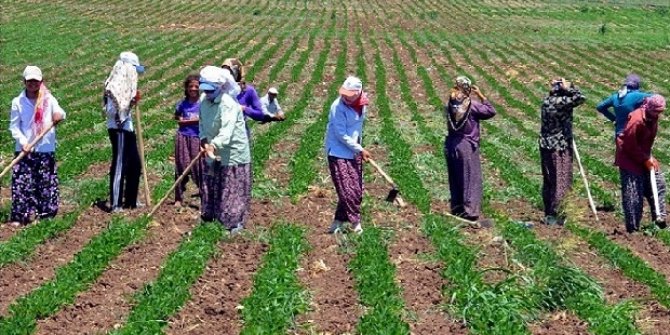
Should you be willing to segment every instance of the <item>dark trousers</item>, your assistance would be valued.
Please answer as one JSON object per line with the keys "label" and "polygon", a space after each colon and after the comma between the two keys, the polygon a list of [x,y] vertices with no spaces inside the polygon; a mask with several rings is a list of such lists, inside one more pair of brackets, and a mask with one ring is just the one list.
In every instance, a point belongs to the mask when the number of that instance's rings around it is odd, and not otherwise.
{"label": "dark trousers", "polygon": [[109,138],[112,145],[112,163],[110,169],[110,203],[112,208],[120,207],[129,208],[135,208],[137,205],[137,200],[140,176],[142,172],[140,159],[137,146],[135,133],[123,130],[112,129],[108,129]]}

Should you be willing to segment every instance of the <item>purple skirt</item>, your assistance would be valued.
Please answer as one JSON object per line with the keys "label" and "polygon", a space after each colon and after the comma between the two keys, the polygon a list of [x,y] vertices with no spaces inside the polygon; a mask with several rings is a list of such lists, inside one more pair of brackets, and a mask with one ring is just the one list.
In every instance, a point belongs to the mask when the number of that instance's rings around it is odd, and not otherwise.
{"label": "purple skirt", "polygon": [[[175,140],[175,180],[184,172],[193,159],[197,157],[200,151],[200,139],[196,136],[187,136],[177,132]],[[199,189],[200,189],[204,182],[203,172],[205,168],[205,163],[204,159],[200,159],[200,161],[194,165],[190,172],[175,189],[175,201],[183,201],[183,195],[190,177]]]}
{"label": "purple skirt", "polygon": [[352,159],[346,159],[329,156],[328,161],[330,173],[338,196],[338,202],[334,217],[335,220],[353,223],[351,224],[359,223],[361,218],[360,211],[363,193],[363,177],[362,173],[363,169],[361,154]]}
{"label": "purple skirt", "polygon": [[251,164],[241,164],[232,166],[212,166],[206,165],[205,171],[204,184],[201,190],[202,215],[205,220],[211,220],[216,219],[228,229],[232,229],[245,226],[248,219],[251,196]]}
{"label": "purple skirt", "polygon": [[59,200],[59,183],[56,169],[55,152],[32,152],[26,156],[13,167],[12,176],[12,198],[11,221],[17,221],[25,224],[29,222],[32,214],[39,218],[47,218],[55,216],[58,212]]}

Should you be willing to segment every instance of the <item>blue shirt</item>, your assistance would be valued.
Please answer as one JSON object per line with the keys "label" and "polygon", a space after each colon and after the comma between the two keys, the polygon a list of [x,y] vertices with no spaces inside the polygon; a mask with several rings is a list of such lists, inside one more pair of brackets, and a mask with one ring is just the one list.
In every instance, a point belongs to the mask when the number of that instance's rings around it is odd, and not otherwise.
{"label": "blue shirt", "polygon": [[338,97],[331,106],[329,114],[329,119],[326,131],[325,144],[326,155],[341,158],[348,159],[352,159],[364,149],[361,145],[363,125],[367,108],[365,107],[360,115],[352,108],[348,106]]}
{"label": "blue shirt", "polygon": [[[630,90],[623,98],[619,98],[618,92],[616,92],[598,104],[596,109],[611,121],[615,121],[615,135],[618,135],[623,132],[627,122],[629,114],[642,105],[644,99],[652,95],[652,94],[640,92],[639,90]],[[608,109],[613,106],[614,114]]]}

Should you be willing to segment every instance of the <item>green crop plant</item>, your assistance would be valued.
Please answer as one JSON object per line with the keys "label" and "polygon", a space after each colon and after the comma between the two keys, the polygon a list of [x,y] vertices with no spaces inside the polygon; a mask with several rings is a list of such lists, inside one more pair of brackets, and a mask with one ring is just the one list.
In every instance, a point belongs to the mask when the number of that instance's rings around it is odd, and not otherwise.
{"label": "green crop plant", "polygon": [[306,311],[309,307],[307,293],[300,283],[295,273],[299,265],[301,255],[306,252],[308,247],[304,234],[304,229],[291,224],[282,223],[274,225],[271,231],[270,248],[264,256],[260,267],[255,276],[251,295],[244,299],[241,304],[241,313],[245,324],[240,334],[276,334],[285,333],[293,325],[295,316]]}
{"label": "green crop plant", "polygon": [[652,268],[643,260],[634,254],[629,250],[608,239],[605,233],[591,229],[575,223],[569,223],[565,226],[572,232],[583,239],[603,257],[607,259],[611,264],[622,271],[626,276],[646,285],[650,287],[651,291],[663,306],[670,307],[670,287],[665,277],[661,274]]}
{"label": "green crop plant", "polygon": [[46,317],[54,313],[64,305],[72,302],[78,293],[88,288],[91,284],[105,269],[109,263],[113,259],[129,244],[142,238],[149,220],[145,216],[132,222],[126,222],[118,218],[112,221],[107,230],[94,238],[79,252],[71,262],[57,270],[54,278],[25,296],[12,303],[9,308],[9,314],[4,317],[0,318],[0,333],[9,335],[30,334],[34,332],[36,325],[36,320]]}
{"label": "green crop plant", "polygon": [[160,334],[161,330],[167,323],[168,318],[184,304],[190,297],[189,288],[203,272],[207,262],[217,251],[217,244],[224,235],[224,227],[218,223],[208,223],[200,225],[193,230],[190,235],[182,241],[177,249],[170,254],[163,265],[157,278],[151,283],[145,285],[134,298],[135,304],[123,327],[111,332],[111,334]]}
{"label": "green crop plant", "polygon": [[409,326],[402,319],[404,308],[400,289],[395,281],[395,266],[390,262],[386,243],[381,229],[367,224],[365,229],[361,236],[355,240],[355,254],[349,264],[355,281],[361,304],[366,307],[366,313],[362,316],[358,325],[359,334],[409,334]]}
{"label": "green crop plant", "polygon": [[[301,118],[306,109],[314,87],[319,82],[323,76],[323,68],[327,59],[330,48],[330,39],[324,38],[324,47],[319,54],[316,65],[309,81],[303,89],[303,93],[291,110],[291,117],[280,123],[275,125],[263,134],[255,138],[252,155],[254,175],[262,175],[263,170],[272,150],[272,145],[278,141],[283,134]],[[314,46],[314,40],[319,31],[315,30],[310,33],[307,49],[302,52],[297,65],[292,69],[291,76],[299,76],[306,63],[311,52]]]}
{"label": "green crop plant", "polygon": [[328,120],[331,103],[337,96],[337,89],[344,80],[346,73],[346,65],[347,49],[346,45],[347,35],[344,31],[339,39],[341,49],[337,57],[335,72],[334,77],[328,89],[329,92],[317,120],[306,129],[301,137],[300,144],[298,149],[293,156],[289,164],[291,171],[291,179],[288,186],[288,194],[294,199],[305,192],[317,175],[315,164],[313,162],[318,155],[319,151],[323,146],[323,138]]}

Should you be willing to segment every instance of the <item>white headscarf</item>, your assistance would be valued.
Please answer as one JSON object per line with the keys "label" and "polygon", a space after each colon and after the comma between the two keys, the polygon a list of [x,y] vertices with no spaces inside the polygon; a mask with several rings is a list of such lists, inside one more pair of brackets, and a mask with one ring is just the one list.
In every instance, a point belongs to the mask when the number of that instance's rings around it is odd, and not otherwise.
{"label": "white headscarf", "polygon": [[117,113],[119,121],[122,122],[126,120],[130,115],[130,105],[131,101],[136,95],[137,91],[138,75],[134,65],[129,63],[118,59],[105,82],[105,93],[109,99],[111,99]]}

